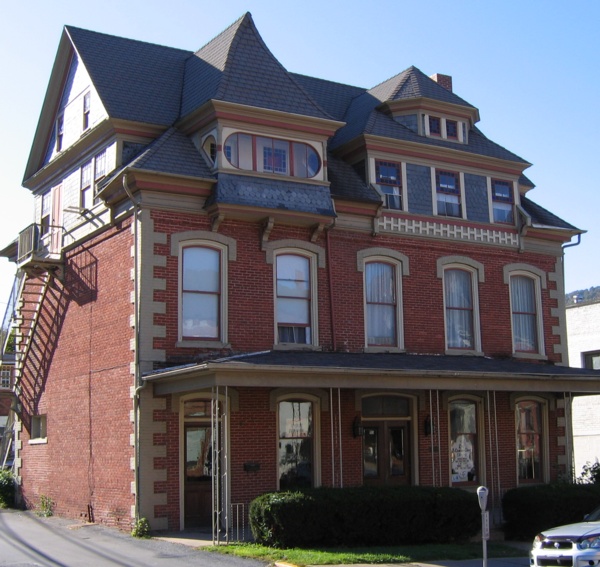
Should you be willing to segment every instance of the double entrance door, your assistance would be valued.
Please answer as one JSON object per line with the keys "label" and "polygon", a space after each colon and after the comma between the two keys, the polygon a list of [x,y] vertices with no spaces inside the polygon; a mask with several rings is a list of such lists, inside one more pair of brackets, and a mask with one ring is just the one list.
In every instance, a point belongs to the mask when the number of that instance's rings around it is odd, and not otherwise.
{"label": "double entrance door", "polygon": [[380,420],[378,421],[363,421],[364,434],[363,439],[363,473],[365,485],[405,485],[411,483],[410,442],[410,421]]}

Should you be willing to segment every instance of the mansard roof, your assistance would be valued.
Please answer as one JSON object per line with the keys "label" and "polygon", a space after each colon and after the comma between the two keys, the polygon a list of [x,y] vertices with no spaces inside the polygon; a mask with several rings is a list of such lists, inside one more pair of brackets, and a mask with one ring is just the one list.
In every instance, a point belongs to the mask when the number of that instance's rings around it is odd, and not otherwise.
{"label": "mansard roof", "polygon": [[330,217],[336,216],[329,189],[326,185],[318,185],[291,181],[287,178],[281,181],[270,179],[262,179],[249,176],[225,174],[221,173],[213,193],[207,200],[206,207],[216,204],[234,205],[282,211],[290,211]]}
{"label": "mansard roof", "polygon": [[533,226],[539,226],[557,228],[576,231],[579,233],[585,232],[565,221],[541,206],[535,203],[525,196],[520,197],[522,208],[530,215]]}
{"label": "mansard roof", "polygon": [[326,119],[332,119],[309,95],[272,54],[267,47],[257,30],[250,14],[246,13],[243,17],[202,48],[187,60],[182,100],[181,116],[185,116],[211,99]]}

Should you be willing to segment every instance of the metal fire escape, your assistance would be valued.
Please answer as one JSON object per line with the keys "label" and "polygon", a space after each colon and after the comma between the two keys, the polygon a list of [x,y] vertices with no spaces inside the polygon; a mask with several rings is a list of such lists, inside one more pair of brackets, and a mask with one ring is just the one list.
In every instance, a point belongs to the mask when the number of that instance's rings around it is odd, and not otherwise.
{"label": "metal fire escape", "polygon": [[22,381],[26,365],[31,364],[36,369],[41,361],[35,359],[31,354],[44,301],[53,278],[62,276],[63,265],[61,252],[63,231],[61,227],[47,226],[32,224],[20,233],[19,237],[12,247],[10,259],[18,265],[2,325],[4,337],[0,359],[0,396],[11,399],[11,404],[0,445],[0,468],[13,466],[15,428],[22,406]]}

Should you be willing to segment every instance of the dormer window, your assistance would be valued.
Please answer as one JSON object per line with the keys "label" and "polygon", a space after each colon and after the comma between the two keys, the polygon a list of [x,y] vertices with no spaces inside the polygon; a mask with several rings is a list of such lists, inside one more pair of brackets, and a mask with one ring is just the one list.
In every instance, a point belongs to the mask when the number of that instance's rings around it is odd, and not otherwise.
{"label": "dormer window", "polygon": [[212,135],[208,135],[204,141],[202,147],[206,155],[209,159],[212,166],[216,165],[217,151],[217,146],[215,137]]}
{"label": "dormer window", "polygon": [[317,175],[321,168],[321,162],[318,154],[314,148],[308,144],[304,143],[242,133],[234,133],[227,138],[224,147],[225,157],[230,164],[238,169],[303,178],[311,178]]}
{"label": "dormer window", "polygon": [[492,195],[493,221],[497,223],[514,224],[513,190],[512,183],[508,181],[498,180],[492,179],[491,183]]}
{"label": "dormer window", "polygon": [[378,188],[383,195],[386,209],[402,210],[402,183],[401,164],[397,163],[377,160],[375,163],[375,175]]}
{"label": "dormer window", "polygon": [[450,120],[446,120],[446,135],[448,139],[458,139],[458,125],[457,121]]}
{"label": "dormer window", "polygon": [[452,217],[462,217],[460,182],[458,173],[436,170],[436,177],[437,207],[437,214]]}
{"label": "dormer window", "polygon": [[425,115],[422,124],[424,130],[424,134],[429,137],[434,137],[462,143],[465,142],[464,122],[438,116]]}
{"label": "dormer window", "polygon": [[433,136],[441,136],[442,132],[442,126],[441,128],[442,123],[440,117],[429,116],[429,134]]}

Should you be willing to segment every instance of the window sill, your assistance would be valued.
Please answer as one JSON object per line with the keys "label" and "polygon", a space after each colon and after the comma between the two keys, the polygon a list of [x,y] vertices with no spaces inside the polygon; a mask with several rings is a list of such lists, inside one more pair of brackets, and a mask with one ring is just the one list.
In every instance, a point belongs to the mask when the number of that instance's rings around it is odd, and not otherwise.
{"label": "window sill", "polygon": [[48,443],[47,438],[36,438],[34,439],[30,439],[28,443],[30,445],[37,445],[46,444]]}
{"label": "window sill", "polygon": [[514,358],[545,361],[548,360],[547,356],[537,353],[514,352],[513,355]]}
{"label": "window sill", "polygon": [[220,341],[200,340],[181,340],[177,341],[175,346],[178,348],[211,348],[218,349],[229,348],[232,346],[228,343]]}
{"label": "window sill", "polygon": [[480,351],[476,350],[464,349],[446,349],[445,352],[446,355],[452,355],[475,356],[484,356],[484,353]]}
{"label": "window sill", "polygon": [[273,345],[273,350],[284,351],[318,351],[322,350],[320,346],[307,344],[291,343],[282,343]]}
{"label": "window sill", "polygon": [[392,346],[370,346],[364,348],[363,351],[365,353],[402,353],[406,352],[404,348]]}

